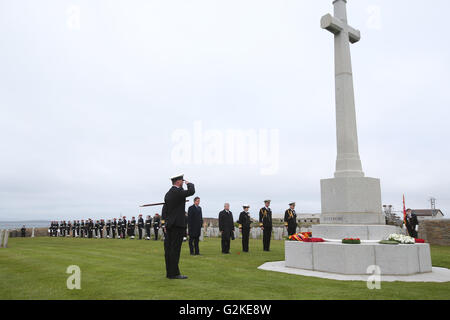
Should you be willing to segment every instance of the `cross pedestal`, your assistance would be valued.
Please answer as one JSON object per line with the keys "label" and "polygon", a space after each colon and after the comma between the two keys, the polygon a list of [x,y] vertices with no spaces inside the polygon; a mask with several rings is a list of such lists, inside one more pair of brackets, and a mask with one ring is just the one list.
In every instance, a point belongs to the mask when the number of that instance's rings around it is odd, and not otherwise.
{"label": "cross pedestal", "polygon": [[354,93],[352,67],[350,49],[350,43],[357,43],[361,38],[360,31],[349,26],[347,21],[346,0],[334,0],[334,16],[327,14],[321,18],[321,27],[331,32],[334,36],[335,82],[336,124],[337,148],[336,170],[333,178],[321,180],[321,201],[322,207],[321,224],[346,225],[384,225],[385,221],[382,211],[380,179],[365,177],[359,154]]}

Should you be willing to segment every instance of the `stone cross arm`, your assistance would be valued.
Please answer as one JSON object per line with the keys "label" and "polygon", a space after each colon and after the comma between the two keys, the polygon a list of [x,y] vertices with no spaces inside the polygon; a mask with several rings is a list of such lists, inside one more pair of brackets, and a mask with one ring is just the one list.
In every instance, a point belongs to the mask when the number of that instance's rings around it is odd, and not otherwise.
{"label": "stone cross arm", "polygon": [[360,31],[353,28],[343,21],[342,20],[332,16],[331,14],[326,14],[328,15],[323,16],[321,20],[321,26],[322,28],[327,30],[336,35],[343,31],[347,31],[349,35],[349,40],[352,44],[357,42],[360,41],[361,37]]}

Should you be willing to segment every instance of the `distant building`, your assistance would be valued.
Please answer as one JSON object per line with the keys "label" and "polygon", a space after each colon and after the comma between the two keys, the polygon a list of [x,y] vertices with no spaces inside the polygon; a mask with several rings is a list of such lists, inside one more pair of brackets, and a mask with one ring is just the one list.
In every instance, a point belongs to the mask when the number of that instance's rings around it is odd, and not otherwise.
{"label": "distant building", "polygon": [[423,220],[436,219],[442,219],[445,217],[444,216],[443,212],[439,209],[411,209],[411,212],[416,215],[419,221]]}

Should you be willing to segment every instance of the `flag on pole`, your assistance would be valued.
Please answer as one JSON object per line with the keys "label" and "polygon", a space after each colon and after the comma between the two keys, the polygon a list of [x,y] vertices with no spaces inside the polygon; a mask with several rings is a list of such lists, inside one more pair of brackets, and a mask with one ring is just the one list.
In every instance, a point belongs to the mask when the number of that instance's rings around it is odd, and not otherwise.
{"label": "flag on pole", "polygon": [[403,220],[406,227],[407,218],[406,220],[406,209],[405,200],[405,196],[403,193]]}

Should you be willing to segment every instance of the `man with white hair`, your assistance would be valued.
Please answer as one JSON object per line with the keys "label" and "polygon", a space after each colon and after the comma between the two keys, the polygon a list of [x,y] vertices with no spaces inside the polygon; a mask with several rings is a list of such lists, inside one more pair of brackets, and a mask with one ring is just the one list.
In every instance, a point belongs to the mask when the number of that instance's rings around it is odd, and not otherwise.
{"label": "man with white hair", "polygon": [[229,254],[230,246],[230,239],[234,239],[234,222],[232,212],[230,211],[230,207],[229,203],[224,203],[224,210],[219,213],[219,230],[221,234],[222,242],[221,240],[222,254]]}

